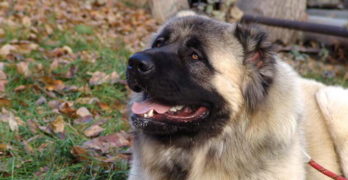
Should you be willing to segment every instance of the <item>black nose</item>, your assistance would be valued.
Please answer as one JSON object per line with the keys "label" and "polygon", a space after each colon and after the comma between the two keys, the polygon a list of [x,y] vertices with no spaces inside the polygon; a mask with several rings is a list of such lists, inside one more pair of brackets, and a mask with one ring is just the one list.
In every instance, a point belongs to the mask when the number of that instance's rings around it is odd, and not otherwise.
{"label": "black nose", "polygon": [[133,55],[129,58],[128,66],[128,70],[138,74],[141,75],[149,75],[155,71],[155,66],[153,61],[151,57],[150,56],[140,52]]}

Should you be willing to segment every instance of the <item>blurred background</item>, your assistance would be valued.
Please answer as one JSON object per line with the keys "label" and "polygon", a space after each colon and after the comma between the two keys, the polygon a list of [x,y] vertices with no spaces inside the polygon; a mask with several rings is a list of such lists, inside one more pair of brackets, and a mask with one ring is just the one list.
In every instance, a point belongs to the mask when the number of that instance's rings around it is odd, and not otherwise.
{"label": "blurred background", "polygon": [[274,43],[279,56],[294,67],[303,77],[312,78],[330,84],[348,86],[348,0],[176,0],[1,0],[0,5],[0,179],[126,179],[131,155],[129,150],[132,140],[127,119],[126,108],[127,96],[130,92],[125,83],[125,65],[129,56],[133,53],[144,48],[152,33],[166,20],[181,10],[190,9],[222,21],[231,22],[242,21],[246,23],[254,23],[269,32],[270,39]]}

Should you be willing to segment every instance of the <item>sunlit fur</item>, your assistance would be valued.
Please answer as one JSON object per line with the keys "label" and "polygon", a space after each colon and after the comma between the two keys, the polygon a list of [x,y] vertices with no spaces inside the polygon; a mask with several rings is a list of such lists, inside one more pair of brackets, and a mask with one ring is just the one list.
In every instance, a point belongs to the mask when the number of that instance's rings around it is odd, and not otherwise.
{"label": "sunlit fur", "polygon": [[[252,34],[243,34],[247,37],[238,37],[234,34],[236,30],[236,25],[214,21],[202,16],[186,16],[172,19],[163,26],[175,26],[176,32],[182,37],[189,36],[194,29],[182,29],[183,24],[192,22],[196,18],[201,19],[218,27],[208,35],[205,35],[207,45],[206,53],[213,68],[217,71],[211,79],[209,83],[226,101],[225,109],[232,113],[228,121],[217,135],[202,141],[193,139],[190,147],[177,146],[175,142],[165,144],[136,130],[134,144],[132,148],[133,152],[132,168],[129,174],[129,180],[230,180],[315,180],[330,179],[311,168],[305,162],[304,152],[308,153],[313,159],[325,167],[339,174],[348,175],[348,91],[340,88],[332,88],[311,80],[303,79],[288,65],[283,62],[273,54],[267,54],[273,61],[265,61],[261,69],[247,61],[248,55],[245,53],[252,53],[256,46],[253,38],[248,39]],[[266,75],[272,80],[262,89],[254,88],[262,86],[252,84],[261,82]],[[250,97],[251,93],[261,93],[256,97]],[[134,98],[140,97],[143,93],[138,93]],[[252,48],[247,52],[245,48]]]}

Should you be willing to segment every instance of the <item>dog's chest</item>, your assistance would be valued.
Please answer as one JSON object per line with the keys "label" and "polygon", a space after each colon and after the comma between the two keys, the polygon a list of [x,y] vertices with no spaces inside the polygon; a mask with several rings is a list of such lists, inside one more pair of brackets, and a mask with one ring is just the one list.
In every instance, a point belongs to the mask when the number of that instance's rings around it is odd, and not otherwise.
{"label": "dog's chest", "polygon": [[180,148],[169,148],[163,149],[159,148],[157,149],[152,147],[150,151],[149,146],[148,148],[144,148],[142,152],[143,156],[142,164],[147,173],[146,174],[150,175],[152,180],[160,180],[164,179],[169,180],[186,180],[189,174],[192,167],[192,159],[191,152]]}

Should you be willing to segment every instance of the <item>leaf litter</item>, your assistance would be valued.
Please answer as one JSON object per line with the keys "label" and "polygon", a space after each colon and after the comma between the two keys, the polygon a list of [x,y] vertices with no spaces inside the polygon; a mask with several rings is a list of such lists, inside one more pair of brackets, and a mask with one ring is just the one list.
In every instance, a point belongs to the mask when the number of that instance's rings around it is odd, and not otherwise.
{"label": "leaf litter", "polygon": [[[13,139],[3,141],[0,137],[0,157],[13,157],[16,153],[9,155],[5,151],[17,151],[21,149],[28,154],[45,153],[60,141],[69,141],[72,137],[76,143],[69,146],[69,152],[76,157],[84,157],[90,159],[96,159],[101,162],[112,164],[119,160],[130,161],[128,149],[131,143],[131,136],[127,131],[116,132],[120,130],[113,123],[121,124],[125,123],[125,101],[117,99],[112,100],[109,94],[102,94],[112,88],[120,88],[122,93],[126,94],[127,90],[125,86],[124,73],[116,70],[106,71],[102,69],[84,69],[89,66],[97,66],[99,60],[105,58],[99,47],[85,48],[84,44],[92,44],[97,40],[103,43],[102,49],[109,48],[115,51],[125,48],[129,51],[141,50],[144,46],[144,41],[158,28],[158,24],[145,9],[137,9],[129,7],[118,1],[112,0],[103,0],[75,1],[63,0],[58,2],[53,0],[42,1],[38,0],[20,0],[12,2],[8,1],[0,2],[0,109],[0,123],[5,125],[0,130],[6,129],[10,132],[5,136]],[[63,32],[72,32],[71,36],[79,38],[62,40],[53,38]],[[33,174],[44,175],[50,168],[46,165],[37,169]],[[31,161],[23,160],[20,166]],[[13,145],[14,140],[21,142]],[[121,129],[127,129],[126,125]],[[86,71],[90,73],[80,73]],[[61,151],[57,147],[56,151]],[[0,159],[0,164],[4,163]]]}

